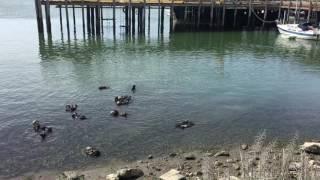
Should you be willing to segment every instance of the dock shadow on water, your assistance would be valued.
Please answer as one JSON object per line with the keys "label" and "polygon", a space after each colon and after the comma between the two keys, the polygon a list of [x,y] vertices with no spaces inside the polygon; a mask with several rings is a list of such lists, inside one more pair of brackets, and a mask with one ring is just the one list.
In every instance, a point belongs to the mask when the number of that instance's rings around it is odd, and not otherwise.
{"label": "dock shadow on water", "polygon": [[[249,141],[262,129],[266,129],[271,137],[277,137],[283,140],[289,139],[298,130],[302,139],[318,137],[320,97],[320,73],[319,48],[316,42],[302,41],[297,40],[293,41],[283,38],[273,31],[203,32],[192,32],[165,33],[160,36],[156,30],[144,36],[128,36],[119,31],[115,38],[111,36],[78,38],[69,40],[57,34],[48,39],[37,35],[30,33],[33,38],[27,38],[24,43],[36,48],[35,52],[14,46],[21,40],[19,36],[8,41],[10,53],[6,53],[0,65],[1,84],[5,87],[0,90],[1,101],[0,106],[1,119],[0,124],[0,176],[10,177],[29,172],[45,170],[70,169],[106,163],[115,160],[133,161],[150,154],[157,155],[171,152],[178,149],[187,150],[191,149],[208,148],[215,146],[230,146]],[[34,133],[31,124],[33,120],[38,120],[54,130],[44,141]],[[70,113],[64,111],[65,104],[77,103],[81,111],[88,119],[81,121],[72,120]],[[126,106],[116,107],[113,97],[128,94],[132,96],[133,102]],[[86,146],[93,146],[101,151],[100,158],[89,158],[81,153]],[[194,122],[194,126],[183,130],[175,128],[175,123],[187,120]],[[108,114],[113,109],[128,112],[128,118],[114,118]],[[100,85],[107,85],[110,89],[103,91],[97,90]],[[136,84],[136,92],[132,95],[131,90],[132,84]],[[5,47],[4,43],[0,43],[1,48]],[[6,51],[0,50],[1,54]]]}

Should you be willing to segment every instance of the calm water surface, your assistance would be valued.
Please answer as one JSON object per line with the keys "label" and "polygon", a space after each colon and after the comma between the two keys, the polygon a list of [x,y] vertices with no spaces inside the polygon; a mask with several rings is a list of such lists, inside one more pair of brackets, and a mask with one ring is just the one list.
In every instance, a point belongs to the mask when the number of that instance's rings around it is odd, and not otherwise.
{"label": "calm water surface", "polygon": [[[167,26],[164,35],[159,36],[155,25],[144,37],[136,36],[130,38],[118,27],[115,39],[111,34],[111,24],[105,23],[105,35],[100,39],[84,37],[79,32],[75,40],[73,33],[69,42],[66,33],[61,37],[57,19],[53,17],[54,31],[52,40],[42,39],[38,37],[33,11],[32,1],[26,1],[24,12],[16,10],[13,5],[21,1],[16,0],[11,3],[0,2],[0,9],[0,123],[0,176],[13,176],[32,171],[73,168],[106,163],[113,159],[132,160],[143,158],[147,154],[156,154],[181,149],[198,148],[218,145],[221,146],[251,141],[253,136],[263,129],[267,130],[268,136],[286,140],[298,131],[302,139],[319,137],[320,115],[320,68],[319,47],[316,42],[299,40],[293,41],[280,37],[276,32],[236,32],[168,33]],[[32,130],[31,122],[36,119],[52,127],[54,131],[44,142]],[[116,107],[113,101],[114,96],[129,94],[132,83],[137,85],[137,92],[133,95],[134,103],[124,107]],[[84,121],[73,121],[69,113],[64,112],[64,106],[69,103],[78,103],[80,112],[89,118]],[[91,159],[81,155],[81,150],[88,145],[95,146],[103,152],[99,159]],[[175,121],[192,120],[197,125],[184,131],[174,128]],[[126,110],[129,114],[127,119],[109,117],[109,111],[113,109]],[[109,85],[112,89],[101,92],[96,88],[101,85]],[[157,25],[156,10],[151,20]],[[77,24],[78,30],[81,32],[81,24]],[[118,10],[118,18],[123,17]]]}

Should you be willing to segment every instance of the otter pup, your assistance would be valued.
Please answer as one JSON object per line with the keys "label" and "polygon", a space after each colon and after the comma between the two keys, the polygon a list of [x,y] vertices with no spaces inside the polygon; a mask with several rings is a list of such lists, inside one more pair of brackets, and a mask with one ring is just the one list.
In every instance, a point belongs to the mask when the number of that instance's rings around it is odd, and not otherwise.
{"label": "otter pup", "polygon": [[32,123],[34,131],[37,132],[39,132],[41,127],[40,122],[38,120],[34,120]]}

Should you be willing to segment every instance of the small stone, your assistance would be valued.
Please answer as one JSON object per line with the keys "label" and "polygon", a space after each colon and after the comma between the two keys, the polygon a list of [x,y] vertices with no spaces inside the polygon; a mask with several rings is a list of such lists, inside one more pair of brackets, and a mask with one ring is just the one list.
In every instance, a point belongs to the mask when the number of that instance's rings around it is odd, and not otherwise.
{"label": "small stone", "polygon": [[106,180],[119,180],[118,175],[116,174],[110,174],[106,176]]}
{"label": "small stone", "polygon": [[185,160],[195,160],[196,158],[194,154],[185,154],[184,157]]}
{"label": "small stone", "polygon": [[315,154],[320,155],[320,143],[316,142],[305,142],[301,147],[301,149],[308,153],[313,154]]}
{"label": "small stone", "polygon": [[223,163],[219,161],[215,161],[214,164],[214,166],[219,167],[217,166],[222,166],[223,164]]}
{"label": "small stone", "polygon": [[62,177],[66,180],[84,180],[84,175],[78,174],[78,172],[74,171],[65,171],[64,173],[63,171]]}
{"label": "small stone", "polygon": [[209,152],[204,154],[204,155],[208,157],[212,157],[213,155],[214,154]]}
{"label": "small stone", "polygon": [[121,179],[135,179],[140,177],[144,175],[143,171],[140,169],[121,169],[117,171],[118,178]]}
{"label": "small stone", "polygon": [[153,159],[153,156],[152,155],[148,155],[148,159]]}
{"label": "small stone", "polygon": [[247,150],[248,149],[248,145],[246,144],[242,144],[241,147],[242,150]]}
{"label": "small stone", "polygon": [[234,163],[236,161],[232,159],[227,159],[226,162],[229,163]]}
{"label": "small stone", "polygon": [[235,170],[240,170],[240,168],[241,168],[239,164],[234,164],[232,165]]}
{"label": "small stone", "polygon": [[214,155],[215,157],[224,156],[230,156],[229,152],[223,151],[221,151],[219,152]]}
{"label": "small stone", "polygon": [[289,166],[288,170],[291,171],[297,171],[301,169],[302,165],[302,163],[300,162],[291,162],[289,165]]}
{"label": "small stone", "polygon": [[172,169],[159,177],[161,178],[159,179],[166,180],[184,180],[187,178],[181,174],[180,171],[175,170],[177,169]]}
{"label": "small stone", "polygon": [[233,176],[229,176],[229,177],[220,178],[217,180],[241,180],[237,177]]}
{"label": "small stone", "polygon": [[175,153],[171,153],[170,152],[169,157],[176,157],[178,155]]}
{"label": "small stone", "polygon": [[198,171],[194,173],[196,176],[202,176],[204,174],[200,171]]}

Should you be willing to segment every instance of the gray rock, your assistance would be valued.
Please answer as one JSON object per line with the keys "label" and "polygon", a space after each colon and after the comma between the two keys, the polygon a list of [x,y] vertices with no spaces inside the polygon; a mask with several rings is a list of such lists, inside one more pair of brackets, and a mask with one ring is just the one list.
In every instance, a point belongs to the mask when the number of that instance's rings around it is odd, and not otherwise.
{"label": "gray rock", "polygon": [[233,176],[228,176],[230,177],[222,178],[217,179],[219,180],[240,180],[240,178]]}
{"label": "gray rock", "polygon": [[185,160],[195,160],[196,158],[197,157],[193,154],[185,154],[184,157]]}
{"label": "gray rock", "polygon": [[223,156],[230,156],[229,152],[223,151],[219,151],[221,152],[217,152],[214,156],[216,157]]}
{"label": "gray rock", "polygon": [[248,145],[246,144],[242,144],[241,147],[242,150],[247,150],[248,149]]}
{"label": "gray rock", "polygon": [[302,163],[300,162],[291,162],[289,165],[289,166],[288,170],[291,171],[296,171],[301,169],[302,165]]}
{"label": "gray rock", "polygon": [[222,166],[223,164],[223,163],[219,161],[215,161],[214,164],[214,166],[219,167],[217,166]]}
{"label": "gray rock", "polygon": [[204,154],[204,155],[208,157],[212,157],[213,155],[213,153],[208,152]]}
{"label": "gray rock", "polygon": [[170,152],[169,157],[174,157],[178,155],[175,153],[171,153]]}
{"label": "gray rock", "polygon": [[153,156],[152,155],[148,155],[148,159],[153,159]]}
{"label": "gray rock", "polygon": [[320,143],[314,142],[305,142],[301,147],[301,149],[308,153],[313,154],[315,154],[320,155]]}
{"label": "gray rock", "polygon": [[239,164],[234,164],[232,165],[235,170],[240,170],[240,168],[241,168]]}
{"label": "gray rock", "polygon": [[119,180],[118,175],[116,174],[110,174],[106,176],[106,180]]}
{"label": "gray rock", "polygon": [[73,171],[65,171],[64,173],[63,171],[62,177],[59,179],[68,180],[84,180],[84,175],[77,173],[79,172]]}
{"label": "gray rock", "polygon": [[140,169],[135,169],[131,168],[133,169],[121,169],[117,171],[117,177],[121,180],[131,180],[136,179],[144,175],[143,171]]}
{"label": "gray rock", "polygon": [[177,169],[172,169],[159,177],[161,178],[159,179],[164,180],[184,180],[187,178],[181,174],[180,171],[176,170]]}

